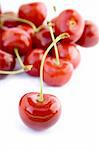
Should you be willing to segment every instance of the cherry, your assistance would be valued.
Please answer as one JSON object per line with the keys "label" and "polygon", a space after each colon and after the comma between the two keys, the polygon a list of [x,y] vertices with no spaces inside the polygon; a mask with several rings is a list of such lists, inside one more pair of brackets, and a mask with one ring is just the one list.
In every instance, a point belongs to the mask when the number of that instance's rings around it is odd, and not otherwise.
{"label": "cherry", "polygon": [[21,29],[17,28],[9,28],[9,29],[4,32],[3,32],[2,36],[2,40],[3,50],[11,54],[14,54],[14,48],[17,48],[19,52],[20,55],[25,55],[30,49],[31,51],[32,45],[31,38],[29,34],[25,31]]}
{"label": "cherry", "polygon": [[43,28],[38,32],[35,33],[32,40],[33,40],[33,47],[36,48],[40,48],[46,50],[51,43],[52,41],[49,29],[46,27]]}
{"label": "cherry", "polygon": [[37,27],[41,25],[44,21],[47,15],[47,10],[45,4],[41,2],[37,2],[33,3],[25,4],[21,6],[20,6],[18,14],[20,18],[22,18],[30,21],[34,23]]}
{"label": "cherry", "polygon": [[20,24],[22,25],[18,25],[17,27],[26,31],[31,37],[32,38],[33,38],[34,32],[35,32],[32,27],[27,24]]}
{"label": "cherry", "polygon": [[[18,21],[11,19],[8,18],[8,19],[3,22],[3,25],[9,27],[15,27],[20,23]],[[6,16],[17,17],[17,16],[14,12],[10,11],[8,12],[4,12],[2,15]]]}
{"label": "cherry", "polygon": [[0,27],[0,49],[2,49],[2,37],[3,31],[7,28]]}
{"label": "cherry", "polygon": [[[79,65],[80,61],[80,53],[76,47],[76,45],[74,44],[68,44],[65,42],[62,41],[57,44],[59,56],[61,59],[71,62],[74,68],[75,68]],[[52,53],[52,54],[55,58],[55,52],[53,48]]]}
{"label": "cherry", "polygon": [[85,24],[83,19],[79,14],[79,13],[74,10],[70,9],[66,10],[65,9],[62,13],[61,11],[61,14],[57,17],[54,29],[55,29],[55,34],[58,35],[62,33],[67,32],[70,36],[70,37],[65,39],[66,42],[76,42],[81,36],[83,32],[84,26]]}
{"label": "cherry", "polygon": [[2,13],[1,6],[0,7],[0,15]]}
{"label": "cherry", "polygon": [[56,63],[56,59],[54,58],[49,57],[47,58],[46,59],[44,65],[44,80],[48,85],[55,86],[61,86],[68,82],[70,79],[72,75],[73,71],[73,67],[71,63],[67,61],[61,60],[60,58],[60,63],[58,66]]}
{"label": "cherry", "polygon": [[44,53],[44,50],[40,49],[35,49],[31,51],[25,56],[24,60],[24,64],[27,65],[33,65],[32,69],[29,71],[27,73],[32,76],[39,76],[40,74],[40,67],[41,61],[43,57]]}
{"label": "cherry", "polygon": [[51,20],[51,22],[53,23],[53,27],[55,25],[58,17],[56,17]]}
{"label": "cherry", "polygon": [[42,130],[47,128],[51,126],[56,123],[56,122],[59,118],[61,113],[61,106],[59,100],[55,96],[47,94],[43,94],[44,101],[42,102],[39,101],[39,97],[40,97],[39,93],[35,92],[31,92],[33,93],[29,93],[23,96],[20,101],[19,106],[19,112],[22,119],[25,124],[34,129],[38,130]]}
{"label": "cherry", "polygon": [[61,60],[59,60],[58,48],[56,44],[54,34],[53,35],[52,22],[51,24],[49,21],[48,26],[50,30],[51,36],[53,41],[55,52],[56,58],[52,58],[50,57],[46,58],[44,65],[44,80],[48,85],[57,86],[61,86],[68,82],[70,79],[72,75],[73,71],[73,66],[70,62],[59,59]]}
{"label": "cherry", "polygon": [[[24,95],[21,99],[19,103],[19,113],[21,118],[25,124],[33,129],[37,130],[41,130],[46,129],[56,123],[60,116],[61,112],[61,106],[60,102],[57,97],[49,94],[43,94],[43,87],[42,89],[43,83],[43,70],[44,62],[49,51],[50,51],[54,44],[52,42],[51,44],[47,49],[43,56],[41,63],[40,70],[40,93],[36,92],[28,93]],[[55,42],[57,42],[66,37],[66,34],[58,36],[55,40]]]}
{"label": "cherry", "polygon": [[[14,51],[20,66],[21,66],[21,69],[15,70],[14,71],[10,70],[6,70],[6,68],[2,69],[4,68],[2,66],[0,72],[1,76],[6,75],[13,75],[23,73],[23,72],[31,70],[32,66],[33,65],[24,65],[22,60],[18,52],[18,49],[16,48],[14,48]],[[14,58],[14,59],[16,58],[12,55],[8,53],[3,51],[3,53],[1,53],[1,63],[0,61],[1,65],[2,65],[4,61],[3,62],[3,58],[5,60],[6,58],[6,61],[4,62],[8,63],[8,67],[10,64],[10,63],[11,58],[10,57]],[[8,57],[10,58],[7,58]]]}
{"label": "cherry", "polygon": [[[16,61],[14,56],[8,53],[3,51],[0,49],[0,71],[1,73],[1,70],[6,71],[10,71],[14,69],[16,62]],[[1,78],[3,78],[5,76],[0,73],[0,79]]]}
{"label": "cherry", "polygon": [[83,47],[91,47],[95,45],[99,42],[99,31],[97,27],[93,22],[89,21],[85,21],[85,27],[82,35],[78,41],[77,40],[77,44]]}

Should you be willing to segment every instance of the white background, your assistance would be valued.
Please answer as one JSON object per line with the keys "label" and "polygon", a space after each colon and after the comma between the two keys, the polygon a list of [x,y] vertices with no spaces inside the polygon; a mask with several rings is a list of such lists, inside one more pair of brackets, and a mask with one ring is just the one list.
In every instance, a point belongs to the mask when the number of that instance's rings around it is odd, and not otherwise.
{"label": "white background", "polygon": [[[78,47],[81,53],[81,62],[78,68],[74,72],[73,76],[70,82],[64,86],[59,88],[48,87],[44,83],[44,92],[53,94],[57,96],[60,100],[62,104],[62,113],[61,117],[59,121],[56,125],[49,129],[45,131],[41,132],[36,132],[30,129],[24,125],[19,116],[18,111],[18,104],[21,97],[25,93],[33,91],[39,91],[39,78],[30,77],[26,74],[19,75],[15,76],[9,76],[5,79],[0,81],[0,149],[3,150],[99,150],[99,96],[98,92],[99,86],[99,45],[95,46],[95,47],[87,49],[82,48]],[[51,5],[52,1],[54,2],[57,7],[58,13],[65,8],[72,8],[78,10],[85,19],[93,20],[99,27],[99,7],[98,0],[49,0],[43,0],[46,4],[49,10],[48,19],[53,16]],[[31,2],[33,0],[1,0],[2,10],[12,10],[17,12],[19,5],[23,3]]]}

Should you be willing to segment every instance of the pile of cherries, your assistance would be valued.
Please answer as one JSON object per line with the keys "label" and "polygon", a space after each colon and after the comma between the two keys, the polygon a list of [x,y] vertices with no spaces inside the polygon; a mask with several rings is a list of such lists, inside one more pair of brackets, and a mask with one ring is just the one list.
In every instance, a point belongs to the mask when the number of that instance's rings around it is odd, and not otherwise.
{"label": "pile of cherries", "polygon": [[[95,45],[99,42],[99,32],[97,26],[93,22],[85,20],[82,17],[78,12],[72,9],[68,9],[63,11],[55,18],[54,18],[48,22],[45,20],[47,16],[47,9],[44,3],[38,2],[34,2],[36,3],[31,3],[22,5],[19,9],[17,14],[13,12],[2,12],[0,8],[0,79],[4,78],[9,74],[16,74],[20,73],[25,72],[31,76],[40,76],[40,92],[34,92],[26,94],[22,97],[19,103],[19,112],[22,119],[25,124],[34,129],[39,130],[45,129],[51,126],[56,123],[60,116],[61,112],[61,106],[60,102],[56,96],[51,95],[47,94],[43,94],[42,85],[43,87],[43,79],[46,84],[53,86],[61,86],[67,83],[71,79],[74,69],[79,65],[80,61],[80,53],[77,48],[77,44],[83,47],[91,47]],[[21,68],[17,70],[15,69],[16,63],[16,58],[17,58]],[[21,57],[24,57],[23,62]]]}

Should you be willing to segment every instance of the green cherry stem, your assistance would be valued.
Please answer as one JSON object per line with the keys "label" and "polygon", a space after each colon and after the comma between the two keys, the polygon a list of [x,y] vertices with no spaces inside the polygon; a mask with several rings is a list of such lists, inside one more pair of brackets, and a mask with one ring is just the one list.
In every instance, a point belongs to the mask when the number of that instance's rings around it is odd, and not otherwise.
{"label": "green cherry stem", "polygon": [[35,25],[35,24],[28,20],[17,17],[9,16],[11,15],[6,15],[2,14],[0,17],[0,21],[1,19],[0,23],[1,21],[0,26],[3,26],[3,22],[6,20],[8,20],[8,19],[17,21],[28,24],[30,26],[31,26],[34,31],[34,32],[38,32],[43,28],[45,27],[43,26],[42,25],[37,28]]}
{"label": "green cherry stem", "polygon": [[31,69],[31,65],[29,65],[25,67],[25,69],[22,68],[22,69],[11,71],[4,71],[0,70],[0,74],[10,75],[14,75],[22,73],[26,71],[32,70]]}
{"label": "green cherry stem", "polygon": [[[49,52],[53,47],[54,46],[54,42],[52,42],[45,52],[43,56],[40,68],[40,98],[38,100],[39,102],[43,102],[44,101],[43,94],[43,69],[45,60]],[[68,38],[70,36],[66,33],[62,33],[64,34],[59,35],[55,40],[56,43],[65,38]]]}
{"label": "green cherry stem", "polygon": [[[29,25],[33,28],[34,31],[36,31],[36,27],[35,24],[34,24],[31,22],[25,19],[20,18],[18,17],[14,17],[9,15],[5,15],[3,13],[0,17],[1,17],[1,21],[2,23],[6,20],[10,19],[11,20],[19,21],[23,23],[25,23]],[[1,23],[1,25],[2,25],[2,24]]]}
{"label": "green cherry stem", "polygon": [[14,51],[17,57],[19,63],[21,67],[21,69],[16,70],[12,71],[8,71],[0,70],[0,74],[11,75],[19,74],[24,72],[27,71],[31,70],[33,66],[31,65],[25,65],[27,66],[24,65],[18,52],[18,49],[16,48],[15,47]]}
{"label": "green cherry stem", "polygon": [[22,60],[20,56],[17,48],[14,48],[14,51],[18,61],[21,67],[24,71],[27,71],[32,69],[33,65],[24,65]]}
{"label": "green cherry stem", "polygon": [[59,65],[60,63],[58,51],[57,44],[56,44],[54,35],[52,26],[54,25],[50,22],[48,22],[48,26],[51,34],[52,40],[54,44],[55,53],[56,57],[56,64]]}
{"label": "green cherry stem", "polygon": [[14,51],[18,61],[20,65],[24,70],[25,66],[26,65],[24,65],[20,56],[17,48],[14,48]]}

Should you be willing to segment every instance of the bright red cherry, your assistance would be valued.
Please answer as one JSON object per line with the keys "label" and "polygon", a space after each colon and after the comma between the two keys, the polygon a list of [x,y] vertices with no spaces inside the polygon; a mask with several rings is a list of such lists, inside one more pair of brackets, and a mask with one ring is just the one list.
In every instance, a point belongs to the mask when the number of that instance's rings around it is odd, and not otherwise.
{"label": "bright red cherry", "polygon": [[[14,56],[8,53],[1,50],[0,51],[0,70],[5,71],[10,71],[14,69],[16,63],[15,58]],[[0,73],[0,78],[3,78],[5,76],[1,74]]]}
{"label": "bright red cherry", "polygon": [[[10,19],[6,19],[3,24],[5,26],[10,27],[8,28],[12,27],[16,27],[19,23],[18,21]],[[5,12],[1,15],[13,17],[17,17],[16,13],[15,13],[11,11],[7,12]]]}
{"label": "bright red cherry", "polygon": [[17,48],[19,52],[20,55],[25,55],[30,49],[31,51],[32,45],[31,38],[29,34],[25,31],[21,29],[17,28],[9,28],[9,29],[4,32],[3,32],[2,36],[2,40],[3,50],[11,54],[14,54],[14,48]]}
{"label": "bright red cherry", "polygon": [[73,71],[73,66],[70,62],[62,60],[61,58],[60,60],[60,64],[58,64],[60,65],[56,64],[56,59],[54,58],[49,57],[47,58],[46,59],[44,65],[44,80],[48,85],[55,86],[61,86],[68,82],[70,79],[72,75]]}
{"label": "bright red cherry", "polygon": [[70,36],[70,37],[65,39],[66,42],[76,42],[81,36],[82,35],[85,23],[83,19],[79,14],[77,11],[70,9],[66,10],[65,10],[57,17],[55,25],[55,34],[58,35],[62,33],[67,32]]}
{"label": "bright red cherry", "polygon": [[33,38],[34,32],[33,28],[26,24],[21,24],[17,26],[17,27],[26,31],[31,37],[32,38]]}
{"label": "bright red cherry", "polygon": [[[80,61],[80,53],[77,48],[75,44],[67,44],[66,42],[62,42],[62,41],[57,44],[57,45],[59,56],[60,58],[66,61],[67,61],[71,62],[74,68],[75,68],[79,65]],[[55,51],[53,48],[52,53],[52,54],[55,58]]]}
{"label": "bright red cherry", "polygon": [[46,27],[44,28],[43,28],[38,32],[34,34],[33,39],[33,47],[36,48],[40,48],[46,50],[50,44],[51,44],[52,40],[49,29]]}
{"label": "bright red cherry", "polygon": [[24,60],[24,64],[27,65],[33,65],[32,69],[29,71],[27,73],[32,76],[39,76],[40,74],[40,67],[43,55],[44,55],[44,50],[40,49],[35,49],[31,51],[25,56]]}
{"label": "bright red cherry", "polygon": [[55,124],[59,118],[61,113],[61,105],[59,100],[55,96],[47,94],[43,94],[44,101],[42,102],[39,101],[40,95],[40,94],[36,92],[32,92],[32,93],[25,94],[21,99],[19,105],[19,113],[21,118],[25,124],[33,129],[38,130],[43,130],[48,128]]}
{"label": "bright red cherry", "polygon": [[22,18],[30,21],[34,23],[37,27],[41,25],[44,21],[47,15],[47,10],[45,4],[41,2],[34,2],[36,3],[31,3],[22,5],[19,9],[19,13],[18,13],[20,18]]}
{"label": "bright red cherry", "polygon": [[99,42],[99,32],[98,28],[93,22],[89,21],[85,21],[85,27],[82,35],[78,41],[77,40],[77,44],[78,44],[83,47],[91,47],[95,45]]}

